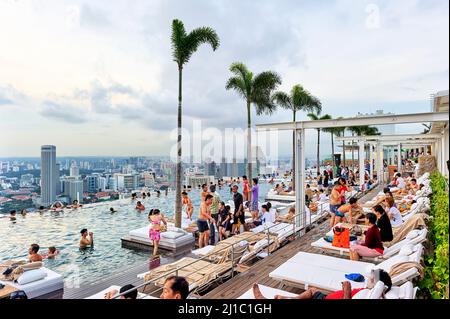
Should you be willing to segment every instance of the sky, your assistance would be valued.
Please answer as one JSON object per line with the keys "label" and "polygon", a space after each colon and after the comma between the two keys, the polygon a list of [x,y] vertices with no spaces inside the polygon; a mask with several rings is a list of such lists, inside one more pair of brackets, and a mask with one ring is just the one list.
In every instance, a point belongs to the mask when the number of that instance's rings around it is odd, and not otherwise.
{"label": "sky", "polygon": [[[176,63],[172,60],[170,39],[171,23],[175,18],[183,21],[187,31],[202,26],[209,26],[216,30],[221,40],[220,47],[214,53],[208,45],[201,46],[184,68],[183,85],[183,127],[191,131],[195,121],[201,121],[202,128],[242,128],[246,126],[245,102],[234,92],[225,90],[226,80],[230,77],[229,66],[236,61],[244,62],[254,74],[268,70],[277,71],[284,81],[278,90],[289,91],[294,84],[300,84],[322,101],[324,114],[339,116],[355,116],[358,112],[369,113],[380,109],[387,113],[430,112],[430,95],[449,88],[449,2],[445,0],[325,0],[321,1],[283,0],[279,1],[223,0],[80,1],[58,0],[0,0],[0,157],[17,156],[39,156],[41,144],[56,144],[58,156],[114,156],[169,155],[174,144],[173,131],[176,127],[178,76]],[[292,120],[292,113],[279,109],[272,116],[251,116],[254,124]],[[289,155],[291,148],[291,133],[283,132],[278,139],[278,155]],[[317,132],[307,132],[306,157],[315,157]],[[330,154],[330,136],[324,133],[321,145],[321,154]],[[418,125],[399,128],[401,132],[421,132],[423,128]],[[306,114],[300,114],[300,119],[306,119]]]}

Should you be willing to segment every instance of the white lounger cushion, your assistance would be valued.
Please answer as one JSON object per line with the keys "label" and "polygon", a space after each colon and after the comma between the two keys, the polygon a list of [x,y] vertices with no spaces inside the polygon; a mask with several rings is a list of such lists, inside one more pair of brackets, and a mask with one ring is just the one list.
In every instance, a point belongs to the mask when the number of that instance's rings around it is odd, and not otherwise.
{"label": "white lounger cushion", "polygon": [[[292,293],[277,289],[269,287],[263,285],[259,285],[259,288],[263,296],[268,299],[274,299],[276,295],[280,295],[288,297],[294,297],[298,295]],[[239,297],[236,299],[255,299],[253,292],[253,288],[249,289],[249,290]]]}
{"label": "white lounger cushion", "polygon": [[[121,288],[122,287],[113,285],[91,296],[90,296],[83,299],[104,299],[105,294],[113,290],[121,291],[120,290]],[[138,299],[159,299],[154,297],[145,294],[138,292],[137,300]]]}
{"label": "white lounger cushion", "polygon": [[47,268],[43,267],[39,269],[45,272],[46,276],[42,279],[38,280],[22,285],[17,283],[0,281],[0,283],[7,284],[11,285],[20,290],[24,291],[30,299],[34,298],[56,291],[60,290],[64,288],[64,283],[62,275],[59,274]]}
{"label": "white lounger cushion", "polygon": [[413,284],[409,281],[408,281],[399,287],[392,287],[390,291],[385,294],[386,299],[415,299],[416,291],[417,293],[417,288],[414,288]]}
{"label": "white lounger cushion", "polygon": [[17,279],[17,283],[20,285],[24,285],[43,279],[47,276],[47,274],[44,270],[40,269],[34,269],[32,270],[26,271]]}
{"label": "white lounger cushion", "polygon": [[192,250],[192,252],[194,255],[201,256],[205,256],[209,254],[214,248],[216,246],[211,245],[207,245],[207,246],[194,250]]}
{"label": "white lounger cushion", "polygon": [[[410,256],[404,256],[398,255],[390,258],[377,265],[370,263],[350,260],[322,255],[300,252],[269,274],[271,278],[288,281],[307,286],[310,285],[319,288],[331,291],[341,290],[341,282],[347,280],[344,275],[352,273],[358,273],[368,277],[372,269],[382,269],[389,273],[393,265],[400,263],[409,261],[414,262],[420,262],[421,256],[418,251]],[[419,274],[418,269],[412,268],[392,278],[393,285],[401,284]],[[352,282],[352,288],[361,288],[365,287],[365,283]]]}

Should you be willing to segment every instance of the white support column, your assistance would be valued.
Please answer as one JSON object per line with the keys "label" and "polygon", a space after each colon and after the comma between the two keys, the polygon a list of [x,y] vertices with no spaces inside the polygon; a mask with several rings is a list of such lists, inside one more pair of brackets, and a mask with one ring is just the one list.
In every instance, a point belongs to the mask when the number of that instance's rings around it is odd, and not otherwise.
{"label": "white support column", "polygon": [[401,148],[401,144],[398,144],[398,150],[397,155],[398,153],[397,163],[398,167],[397,169],[400,174],[402,171],[402,163],[401,156],[402,158],[401,153],[402,155]]}
{"label": "white support column", "polygon": [[394,147],[390,147],[388,150],[388,154],[390,159],[391,160],[387,162],[390,162],[389,165],[395,165],[395,149]]}
{"label": "white support column", "polygon": [[297,129],[295,136],[295,147],[296,151],[295,156],[295,169],[296,179],[295,177],[296,189],[295,193],[296,195],[296,213],[298,216],[295,221],[296,225],[296,230],[302,229],[301,234],[303,234],[305,229],[306,223],[305,196],[305,171],[305,147],[305,135],[303,129]]}
{"label": "white support column", "polygon": [[365,144],[364,141],[361,141],[357,144],[359,144],[359,174],[360,172],[359,180],[359,184],[361,188],[364,184],[365,170],[365,156],[364,148]]}
{"label": "white support column", "polygon": [[377,166],[377,174],[378,182],[380,185],[384,183],[383,168],[383,160],[382,147],[380,143],[378,142],[376,146],[377,152],[377,160],[376,158]]}
{"label": "white support column", "polygon": [[373,180],[374,173],[373,175],[374,167],[373,162],[374,158],[373,154],[374,150],[373,149],[373,145],[371,144],[369,144],[369,152],[370,168],[370,179]]}

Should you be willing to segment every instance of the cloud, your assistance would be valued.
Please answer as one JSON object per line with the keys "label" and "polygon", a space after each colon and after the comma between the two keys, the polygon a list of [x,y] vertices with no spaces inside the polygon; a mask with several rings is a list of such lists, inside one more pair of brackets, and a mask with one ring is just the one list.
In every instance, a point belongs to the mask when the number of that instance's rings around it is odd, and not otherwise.
{"label": "cloud", "polygon": [[42,105],[41,109],[39,110],[39,114],[45,117],[50,118],[61,120],[68,123],[74,124],[78,124],[87,122],[87,118],[85,114],[78,108],[70,105],[60,104],[50,101],[45,101]]}
{"label": "cloud", "polygon": [[105,11],[87,4],[83,4],[80,11],[79,19],[80,27],[84,27],[105,28],[111,25],[111,22],[108,17]]}

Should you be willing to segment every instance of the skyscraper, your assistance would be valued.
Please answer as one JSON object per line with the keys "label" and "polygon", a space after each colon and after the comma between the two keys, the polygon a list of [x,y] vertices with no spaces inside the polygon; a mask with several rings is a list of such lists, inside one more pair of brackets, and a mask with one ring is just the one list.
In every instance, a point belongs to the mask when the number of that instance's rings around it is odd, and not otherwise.
{"label": "skyscraper", "polygon": [[42,145],[41,148],[41,204],[45,206],[51,205],[55,201],[56,197],[56,147],[52,145]]}
{"label": "skyscraper", "polygon": [[70,176],[73,177],[78,177],[79,175],[79,169],[76,163],[77,162],[73,162],[70,167]]}

